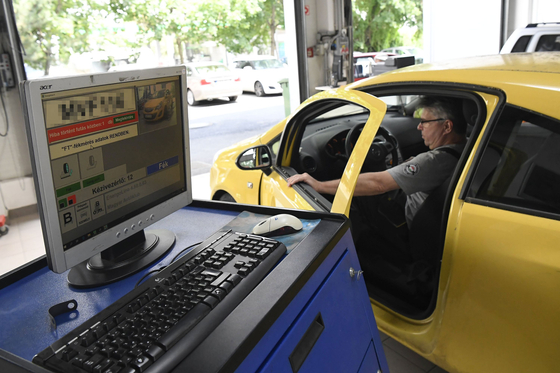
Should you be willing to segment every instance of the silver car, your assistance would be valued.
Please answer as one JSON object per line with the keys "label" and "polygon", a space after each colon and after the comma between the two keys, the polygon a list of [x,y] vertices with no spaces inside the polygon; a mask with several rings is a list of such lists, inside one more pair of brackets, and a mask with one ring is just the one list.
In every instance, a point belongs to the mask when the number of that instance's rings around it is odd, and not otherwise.
{"label": "silver car", "polygon": [[187,98],[188,104],[192,106],[196,105],[203,100],[212,100],[218,98],[227,98],[231,101],[235,101],[238,96],[242,94],[242,84],[239,75],[231,71],[226,65],[216,62],[197,62],[195,63],[190,63],[186,65],[187,75]]}

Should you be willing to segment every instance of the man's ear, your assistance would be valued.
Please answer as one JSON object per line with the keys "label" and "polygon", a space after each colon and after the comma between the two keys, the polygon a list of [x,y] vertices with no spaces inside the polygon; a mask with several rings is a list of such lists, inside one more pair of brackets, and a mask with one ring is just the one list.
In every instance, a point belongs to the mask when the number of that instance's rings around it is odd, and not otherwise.
{"label": "man's ear", "polygon": [[450,120],[446,120],[444,123],[444,130],[446,134],[451,133],[453,130],[453,125],[454,125],[452,121]]}

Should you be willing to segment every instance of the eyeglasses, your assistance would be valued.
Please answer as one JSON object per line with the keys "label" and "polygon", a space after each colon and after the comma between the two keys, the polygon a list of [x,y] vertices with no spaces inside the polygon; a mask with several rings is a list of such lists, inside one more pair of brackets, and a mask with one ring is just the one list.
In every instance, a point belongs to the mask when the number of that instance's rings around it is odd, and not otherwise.
{"label": "eyeglasses", "polygon": [[423,126],[425,124],[430,122],[446,120],[445,118],[437,118],[439,119],[426,120],[422,120],[418,123]]}

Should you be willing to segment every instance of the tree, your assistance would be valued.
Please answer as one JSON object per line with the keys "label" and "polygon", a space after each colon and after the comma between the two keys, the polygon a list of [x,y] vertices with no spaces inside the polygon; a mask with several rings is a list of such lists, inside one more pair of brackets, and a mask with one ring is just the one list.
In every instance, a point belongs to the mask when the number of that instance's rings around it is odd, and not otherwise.
{"label": "tree", "polygon": [[422,36],[422,0],[355,0],[353,6],[354,16],[353,20],[354,30],[354,50],[366,52],[377,51],[394,46],[402,45],[403,39],[399,31],[404,27],[416,28],[415,40],[419,40]]}
{"label": "tree", "polygon": [[85,51],[88,45],[87,38],[91,30],[88,18],[92,10],[85,0],[14,0],[14,10],[19,19],[26,21],[18,23],[18,27],[26,55],[25,61],[33,68],[42,69],[47,76],[50,68],[58,59],[66,63],[72,53]]}

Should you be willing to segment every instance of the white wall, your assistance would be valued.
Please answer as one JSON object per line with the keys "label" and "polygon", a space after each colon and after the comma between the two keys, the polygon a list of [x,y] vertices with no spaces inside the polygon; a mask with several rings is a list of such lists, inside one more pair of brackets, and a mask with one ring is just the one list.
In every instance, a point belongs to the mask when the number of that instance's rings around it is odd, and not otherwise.
{"label": "white wall", "polygon": [[560,22],[560,0],[510,0],[508,14],[507,36],[509,36],[515,29],[525,27],[528,23],[549,22]]}
{"label": "white wall", "polygon": [[498,53],[500,48],[500,34],[501,0],[424,0],[424,44],[425,62],[433,62],[470,56],[493,54]]}

